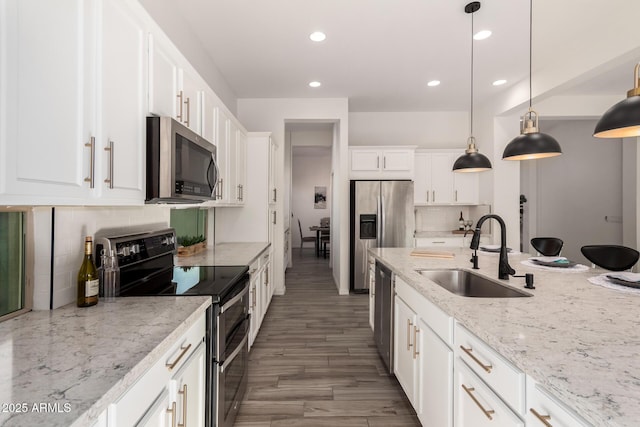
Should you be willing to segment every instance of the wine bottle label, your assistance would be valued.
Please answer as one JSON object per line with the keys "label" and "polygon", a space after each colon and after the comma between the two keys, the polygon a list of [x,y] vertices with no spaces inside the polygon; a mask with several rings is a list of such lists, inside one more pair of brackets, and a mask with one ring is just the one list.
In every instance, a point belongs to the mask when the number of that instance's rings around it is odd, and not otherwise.
{"label": "wine bottle label", "polygon": [[96,280],[90,280],[86,281],[85,292],[85,297],[92,297],[98,295],[99,291],[99,279],[94,279]]}

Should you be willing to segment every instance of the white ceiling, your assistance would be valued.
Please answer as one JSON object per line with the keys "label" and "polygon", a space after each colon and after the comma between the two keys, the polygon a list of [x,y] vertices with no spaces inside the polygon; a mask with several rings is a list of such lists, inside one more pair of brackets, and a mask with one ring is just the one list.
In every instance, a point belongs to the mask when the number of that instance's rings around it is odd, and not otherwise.
{"label": "white ceiling", "polygon": [[[350,111],[433,111],[468,110],[470,103],[471,16],[463,11],[467,1],[434,0],[180,0],[180,12],[238,98],[311,98],[348,97]],[[476,104],[528,78],[529,60],[528,44],[529,0],[484,0],[480,10],[473,15],[475,30],[490,29],[494,34],[486,40],[474,42],[474,95]],[[586,82],[573,91],[595,88],[600,92],[613,85],[616,91],[621,86],[619,76],[605,77],[595,86]],[[313,43],[307,36],[314,31],[324,31],[327,35],[325,42]],[[534,77],[537,58],[542,61],[549,50],[542,46],[534,54]],[[434,79],[441,80],[443,84],[434,88],[427,87],[427,82]],[[322,87],[314,89],[307,85],[312,80],[322,81]],[[490,83],[499,78],[509,82],[496,88]],[[545,40],[545,28],[537,28],[534,20],[534,39],[537,30],[543,33],[540,38]],[[631,86],[631,75],[621,87]]]}

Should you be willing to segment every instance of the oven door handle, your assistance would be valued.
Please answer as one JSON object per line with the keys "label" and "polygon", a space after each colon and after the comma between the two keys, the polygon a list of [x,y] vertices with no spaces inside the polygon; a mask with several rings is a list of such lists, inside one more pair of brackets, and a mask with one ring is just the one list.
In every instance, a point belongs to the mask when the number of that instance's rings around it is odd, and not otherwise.
{"label": "oven door handle", "polygon": [[224,362],[220,367],[220,373],[224,373],[225,367],[227,364],[231,364],[235,358],[246,346],[249,334],[245,334],[245,335],[241,342],[227,359],[226,358]]}
{"label": "oven door handle", "polygon": [[248,291],[249,290],[249,286],[248,285],[244,287],[244,288],[239,294],[235,296],[221,307],[220,310],[220,314],[224,313],[228,308],[238,302]]}

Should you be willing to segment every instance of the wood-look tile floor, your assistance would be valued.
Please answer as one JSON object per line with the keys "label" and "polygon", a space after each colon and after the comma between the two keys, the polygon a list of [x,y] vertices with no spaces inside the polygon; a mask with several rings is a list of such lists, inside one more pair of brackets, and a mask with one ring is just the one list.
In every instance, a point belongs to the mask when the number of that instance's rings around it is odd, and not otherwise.
{"label": "wood-look tile floor", "polygon": [[368,324],[368,294],[339,296],[333,282],[327,260],[315,257],[313,249],[304,249],[302,255],[296,247],[293,260],[294,266],[286,272],[286,295],[274,296],[250,354],[248,388],[235,423],[235,427],[300,426],[381,426],[421,426],[395,377],[387,374],[374,344],[372,332]]}

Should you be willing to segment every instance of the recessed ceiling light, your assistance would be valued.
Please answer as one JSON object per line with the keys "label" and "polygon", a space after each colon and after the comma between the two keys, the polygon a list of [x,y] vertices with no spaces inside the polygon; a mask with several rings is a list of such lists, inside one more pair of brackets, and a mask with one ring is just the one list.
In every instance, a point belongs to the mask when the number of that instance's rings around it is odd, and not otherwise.
{"label": "recessed ceiling light", "polygon": [[313,81],[309,83],[309,86],[313,88],[316,88],[321,86],[321,83],[318,81]]}
{"label": "recessed ceiling light", "polygon": [[473,36],[474,41],[475,40],[483,40],[491,36],[492,32],[489,30],[482,30],[478,32]]}
{"label": "recessed ceiling light", "polygon": [[438,80],[432,80],[427,83],[428,86],[433,87],[440,85],[441,82]]}
{"label": "recessed ceiling light", "polygon": [[312,41],[317,42],[325,41],[326,37],[325,33],[317,31],[310,34],[309,37]]}
{"label": "recessed ceiling light", "polygon": [[492,84],[495,86],[499,86],[505,84],[507,81],[503,79],[501,79],[494,81]]}

